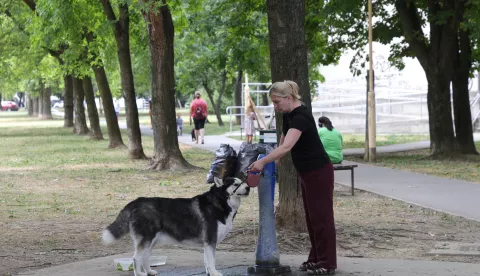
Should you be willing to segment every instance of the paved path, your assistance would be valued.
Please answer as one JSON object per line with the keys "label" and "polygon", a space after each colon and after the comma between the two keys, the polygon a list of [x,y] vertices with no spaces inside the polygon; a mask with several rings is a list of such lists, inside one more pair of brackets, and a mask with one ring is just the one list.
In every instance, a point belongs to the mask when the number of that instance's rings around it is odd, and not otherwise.
{"label": "paved path", "polygon": [[[342,276],[413,276],[433,275],[438,276],[480,276],[480,264],[455,263],[450,262],[417,261],[384,259],[348,258],[338,257],[338,269],[335,275]],[[116,271],[113,265],[113,259],[123,257],[131,257],[132,253],[106,257],[37,270],[23,272],[17,275],[42,276],[116,276],[131,276],[133,272],[126,272]],[[154,250],[154,255],[168,256],[166,265],[154,268],[160,276],[199,275],[205,275],[203,264],[203,252],[188,250]],[[226,252],[218,251],[216,255],[217,269],[226,276],[245,275],[247,268],[255,263],[255,252]],[[280,255],[280,264],[290,266],[292,270],[292,276],[307,276],[307,273],[301,272],[296,269],[299,264],[305,260],[306,256],[298,255]]]}
{"label": "paved path", "polygon": [[[480,221],[480,178],[479,183],[475,183],[458,180],[454,180],[416,173],[408,172],[370,165],[345,161],[344,164],[356,164],[359,166],[355,171],[355,188],[367,191],[408,202],[417,205],[459,216],[475,220]],[[346,171],[337,171],[335,174],[335,181],[341,184],[350,185],[350,173]]]}

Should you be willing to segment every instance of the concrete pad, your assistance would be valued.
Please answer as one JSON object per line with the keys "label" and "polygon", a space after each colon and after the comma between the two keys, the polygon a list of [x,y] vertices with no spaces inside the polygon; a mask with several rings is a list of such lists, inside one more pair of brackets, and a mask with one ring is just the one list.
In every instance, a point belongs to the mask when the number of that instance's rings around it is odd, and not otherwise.
{"label": "concrete pad", "polygon": [[[480,275],[480,264],[474,264],[442,262],[397,260],[350,258],[338,258],[338,269],[336,275],[356,275],[383,276],[404,275],[469,276]],[[130,276],[134,273],[117,271],[113,265],[113,259],[121,257],[131,257],[133,253],[105,257],[43,269],[24,272],[17,275],[44,276]],[[176,276],[181,275],[205,275],[203,263],[203,253],[199,251],[179,250],[171,249],[169,250],[155,250],[153,255],[164,255],[169,256],[166,265],[154,268],[162,275]],[[254,264],[255,254],[251,252],[217,252],[217,269],[225,275],[245,275],[248,267]],[[299,264],[306,260],[306,256],[300,255],[281,255],[280,261],[282,265],[290,265],[293,276],[306,276],[306,272],[300,272],[297,268]]]}
{"label": "concrete pad", "polygon": [[445,255],[468,256],[480,256],[480,244],[478,243],[475,244],[471,243],[448,243],[444,242],[446,243],[439,243],[435,245],[435,249],[432,250],[428,252],[428,254],[439,255]]}

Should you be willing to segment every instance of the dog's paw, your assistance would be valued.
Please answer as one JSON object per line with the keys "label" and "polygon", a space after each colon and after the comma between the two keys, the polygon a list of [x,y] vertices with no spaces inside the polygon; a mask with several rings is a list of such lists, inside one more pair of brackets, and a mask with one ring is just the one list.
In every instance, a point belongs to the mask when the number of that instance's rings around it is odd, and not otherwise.
{"label": "dog's paw", "polygon": [[150,269],[149,269],[147,273],[148,276],[155,276],[159,273],[157,271]]}

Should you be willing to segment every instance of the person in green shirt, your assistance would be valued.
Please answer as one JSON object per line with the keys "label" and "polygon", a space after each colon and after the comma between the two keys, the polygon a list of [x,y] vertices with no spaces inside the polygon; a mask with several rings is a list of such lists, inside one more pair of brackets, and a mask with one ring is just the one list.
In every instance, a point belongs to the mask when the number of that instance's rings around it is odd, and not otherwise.
{"label": "person in green shirt", "polygon": [[343,138],[341,134],[338,130],[334,128],[329,118],[324,116],[319,118],[318,123],[319,127],[318,132],[322,143],[330,159],[333,164],[340,164],[343,160],[342,147],[343,149]]}

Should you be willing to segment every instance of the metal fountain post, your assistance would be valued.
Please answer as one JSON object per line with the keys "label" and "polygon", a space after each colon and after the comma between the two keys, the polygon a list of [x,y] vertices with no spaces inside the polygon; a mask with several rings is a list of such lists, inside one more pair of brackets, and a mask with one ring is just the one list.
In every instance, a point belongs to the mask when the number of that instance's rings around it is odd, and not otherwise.
{"label": "metal fountain post", "polygon": [[[259,212],[258,237],[256,251],[256,259],[255,266],[248,267],[247,275],[259,275],[264,276],[291,275],[291,270],[289,266],[284,266],[280,265],[280,255],[278,249],[276,236],[274,212],[274,189],[276,181],[276,172],[275,163],[273,162],[267,164],[262,172],[258,187],[259,203]],[[257,158],[260,159],[266,155],[262,154]]]}

